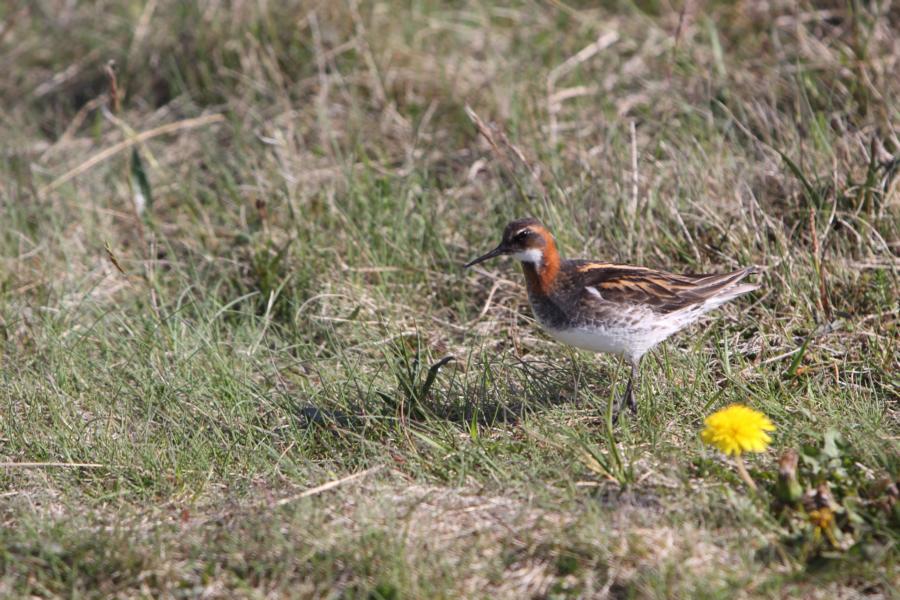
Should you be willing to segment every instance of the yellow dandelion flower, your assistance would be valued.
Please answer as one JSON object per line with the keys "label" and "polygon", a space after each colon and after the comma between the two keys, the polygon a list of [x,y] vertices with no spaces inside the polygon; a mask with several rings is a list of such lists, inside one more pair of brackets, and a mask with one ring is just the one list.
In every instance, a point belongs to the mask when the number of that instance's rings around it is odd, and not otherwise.
{"label": "yellow dandelion flower", "polygon": [[727,455],[734,455],[739,456],[744,452],[763,452],[771,442],[771,438],[766,432],[775,430],[775,426],[764,414],[739,404],[734,404],[710,415],[705,421],[706,428],[701,434],[701,439],[706,443],[715,447]]}

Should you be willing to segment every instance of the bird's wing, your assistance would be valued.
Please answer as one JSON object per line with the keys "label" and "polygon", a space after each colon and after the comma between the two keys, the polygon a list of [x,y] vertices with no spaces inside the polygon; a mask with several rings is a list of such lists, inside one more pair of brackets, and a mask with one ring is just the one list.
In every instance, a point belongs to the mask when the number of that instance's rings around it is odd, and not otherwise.
{"label": "bird's wing", "polygon": [[625,306],[644,306],[660,313],[667,313],[701,304],[723,295],[730,297],[755,289],[753,285],[735,286],[738,282],[752,272],[752,267],[724,274],[676,274],[635,266],[585,261],[573,264],[573,269],[582,285],[581,301],[588,304],[603,305],[617,304]]}

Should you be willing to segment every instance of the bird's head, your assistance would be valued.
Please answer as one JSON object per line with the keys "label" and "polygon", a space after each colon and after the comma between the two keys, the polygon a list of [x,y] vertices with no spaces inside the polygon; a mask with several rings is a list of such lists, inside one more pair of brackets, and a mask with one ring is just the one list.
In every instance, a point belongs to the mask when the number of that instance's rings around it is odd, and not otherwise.
{"label": "bird's head", "polygon": [[505,228],[502,240],[496,248],[464,265],[467,268],[501,255],[510,255],[524,263],[531,263],[538,266],[542,264],[547,248],[553,245],[553,239],[550,233],[537,219],[526,218],[510,222]]}

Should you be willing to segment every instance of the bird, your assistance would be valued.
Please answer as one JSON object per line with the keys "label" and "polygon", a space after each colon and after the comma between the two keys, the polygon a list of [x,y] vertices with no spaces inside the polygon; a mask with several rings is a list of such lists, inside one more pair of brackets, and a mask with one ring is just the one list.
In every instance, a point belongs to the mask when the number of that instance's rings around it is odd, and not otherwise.
{"label": "bird", "polygon": [[749,275],[758,272],[753,266],[722,274],[676,274],[644,267],[590,260],[566,260],[561,257],[552,234],[538,219],[524,218],[507,223],[499,246],[463,265],[468,268],[499,256],[509,255],[521,262],[531,309],[538,323],[555,340],[585,350],[622,356],[632,366],[625,392],[614,408],[615,420],[626,402],[632,414],[637,412],[635,394],[639,387],[641,359],[646,353],[666,339],[697,321],[701,316],[738,297],[758,289],[759,285],[742,281]]}

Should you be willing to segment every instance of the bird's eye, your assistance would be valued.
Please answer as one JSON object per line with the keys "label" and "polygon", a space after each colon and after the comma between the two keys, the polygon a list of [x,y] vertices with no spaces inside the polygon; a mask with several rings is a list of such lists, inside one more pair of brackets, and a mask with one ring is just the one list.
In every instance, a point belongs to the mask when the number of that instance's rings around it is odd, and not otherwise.
{"label": "bird's eye", "polygon": [[519,241],[523,241],[530,233],[529,229],[524,229],[519,232],[515,235],[514,240]]}

